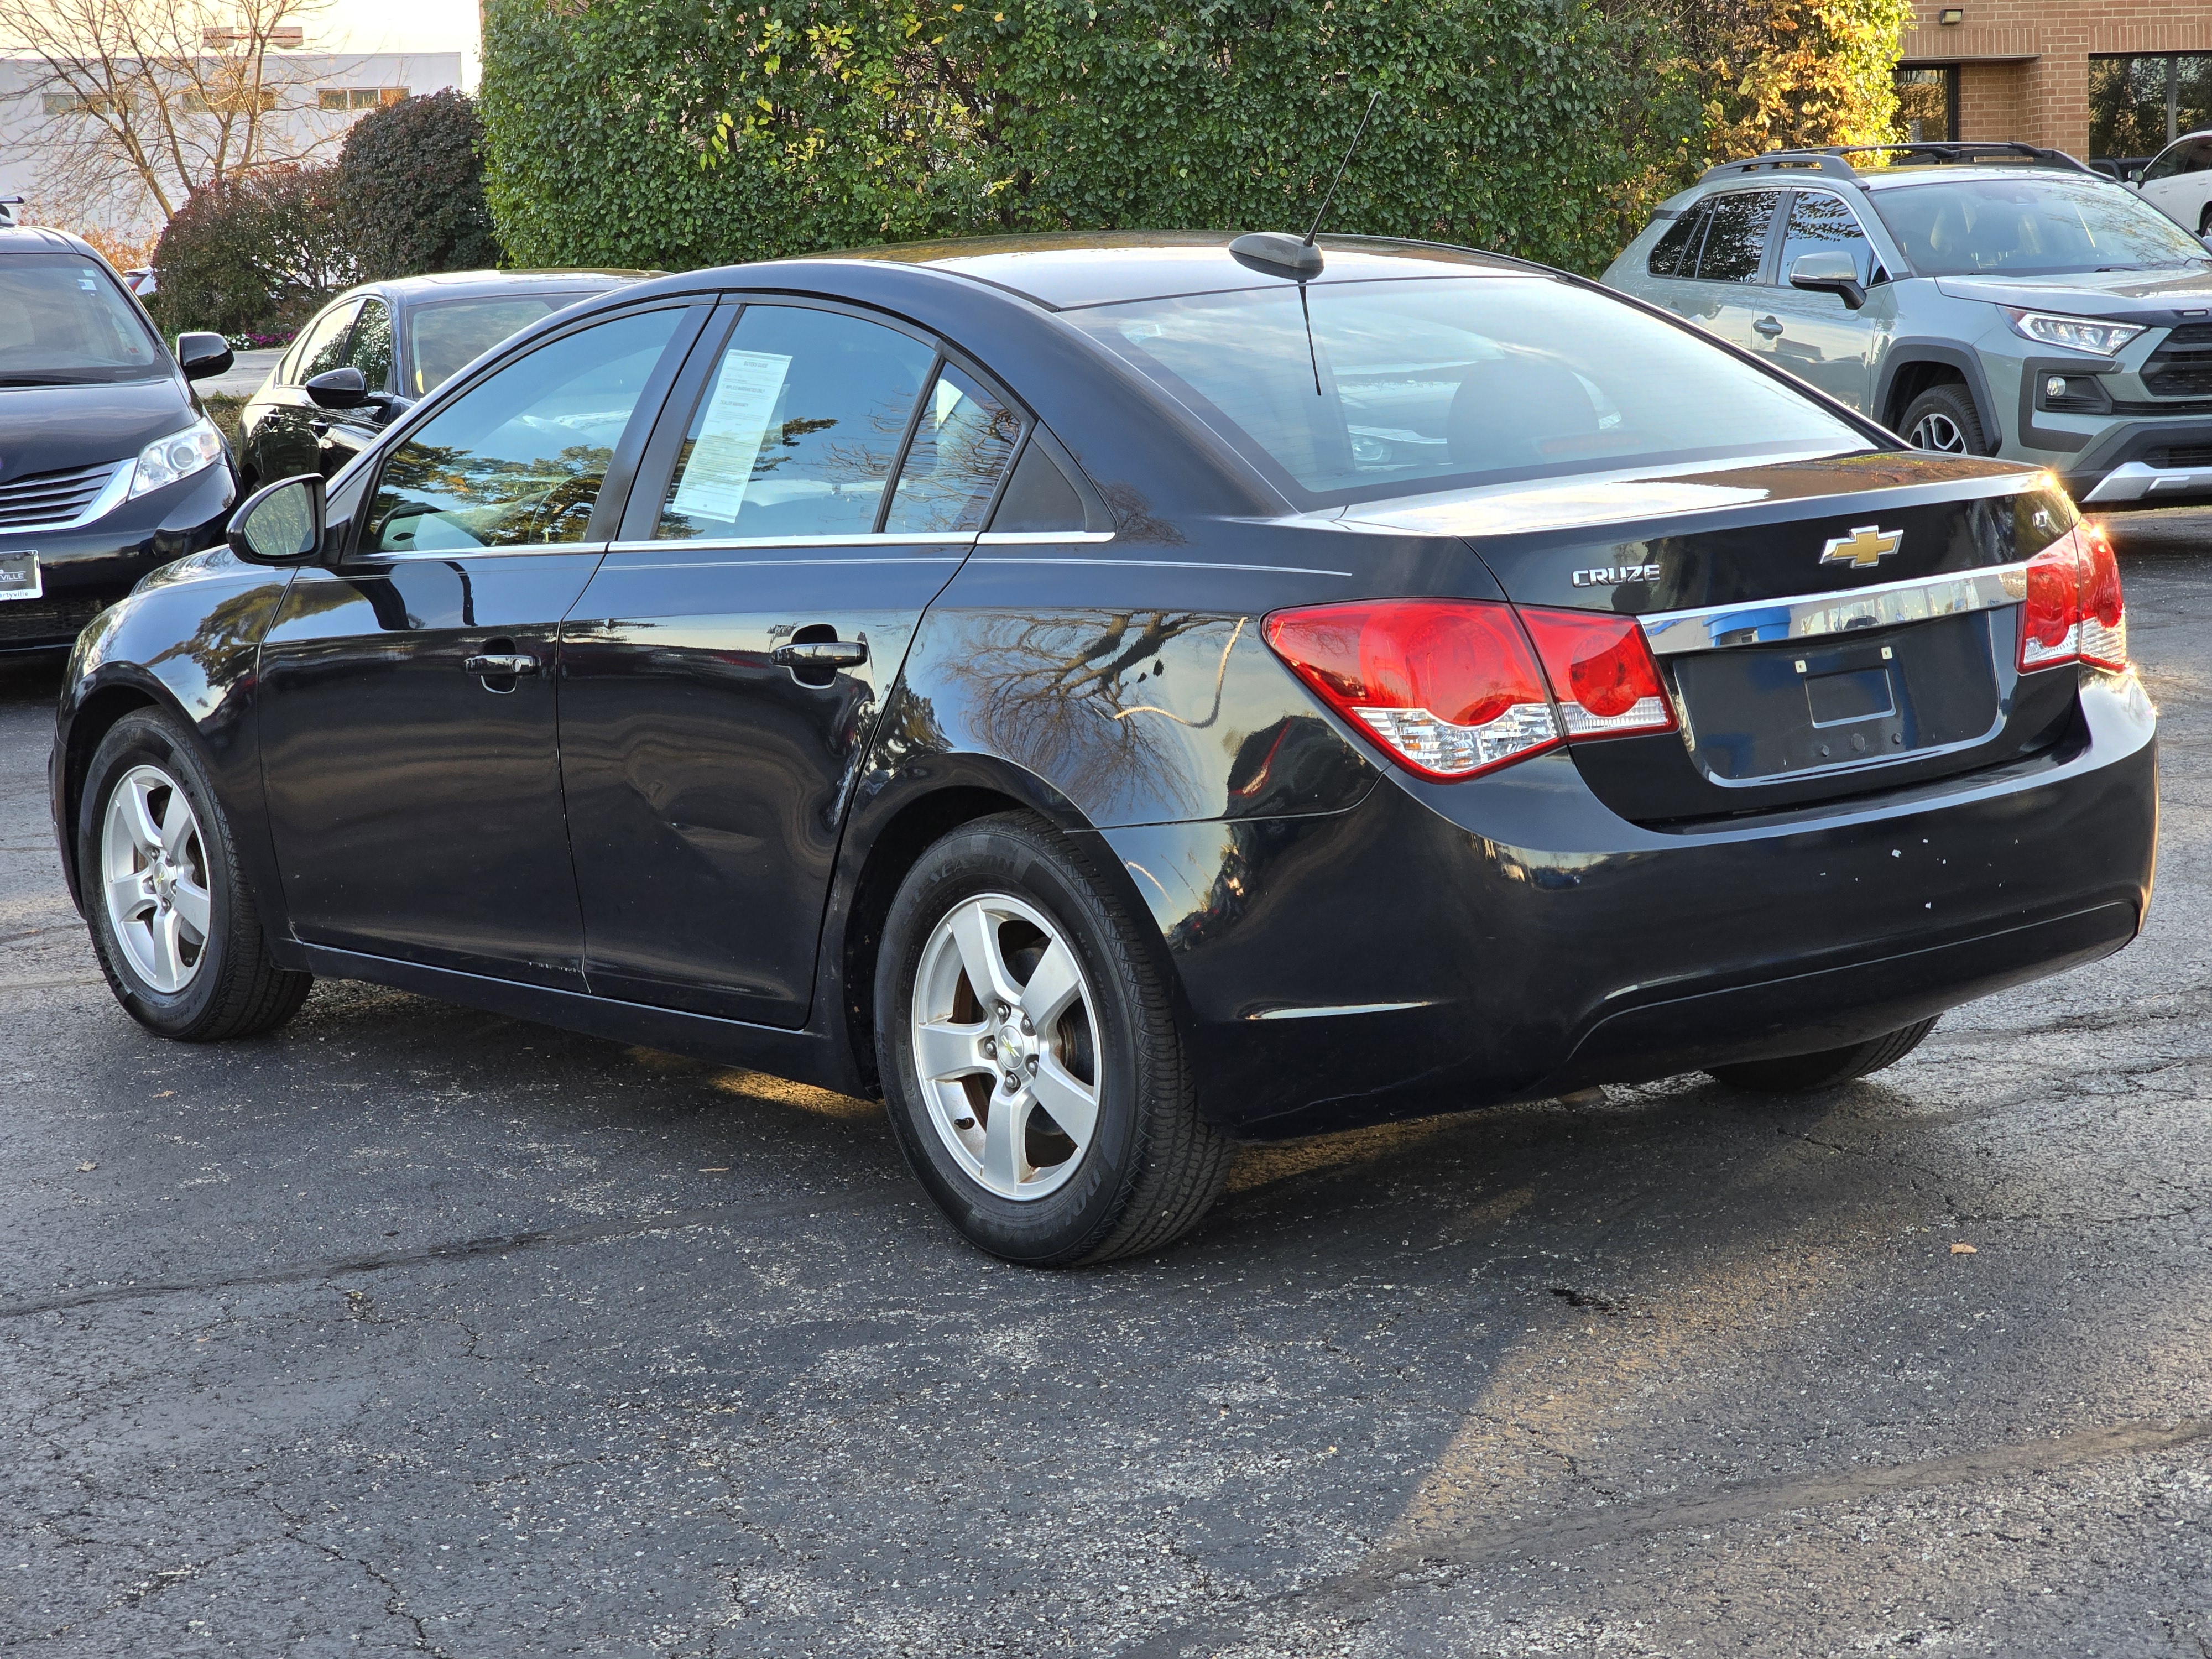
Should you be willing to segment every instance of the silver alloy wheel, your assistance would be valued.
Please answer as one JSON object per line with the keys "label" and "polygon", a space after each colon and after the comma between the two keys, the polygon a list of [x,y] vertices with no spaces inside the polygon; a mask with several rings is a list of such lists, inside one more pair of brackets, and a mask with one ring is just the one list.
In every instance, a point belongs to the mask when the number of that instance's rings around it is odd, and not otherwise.
{"label": "silver alloy wheel", "polygon": [[1969,452],[1964,432],[1951,417],[1938,411],[1929,411],[1915,424],[1909,439],[1916,448],[1962,455]]}
{"label": "silver alloy wheel", "polygon": [[100,854],[103,895],[111,927],[136,975],[155,991],[174,994],[191,982],[204,961],[211,925],[206,854],[199,824],[184,790],[159,767],[142,763],[119,778],[110,795],[102,828]]}
{"label": "silver alloy wheel", "polygon": [[909,1016],[911,1052],[932,1121],[949,1152],[969,1177],[998,1196],[1020,1200],[1039,1200],[1060,1188],[1077,1169],[1095,1133],[1103,1080],[1103,1054],[1093,998],[1073,949],[1046,915],[1018,898],[993,892],[964,900],[935,925],[921,951]]}

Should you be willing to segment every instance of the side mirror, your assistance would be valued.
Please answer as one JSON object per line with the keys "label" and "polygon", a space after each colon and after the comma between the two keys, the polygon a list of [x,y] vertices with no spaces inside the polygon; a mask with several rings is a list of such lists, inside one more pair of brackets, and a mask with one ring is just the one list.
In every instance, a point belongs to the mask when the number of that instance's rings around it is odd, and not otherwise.
{"label": "side mirror", "polygon": [[1849,309],[1855,311],[1863,307],[1867,298],[1866,288],[1858,281],[1855,261],[1849,252],[1838,251],[1807,253],[1798,257],[1790,267],[1790,284],[1797,289],[1836,294]]}
{"label": "side mirror", "polygon": [[223,336],[211,332],[188,332],[179,335],[174,343],[175,356],[186,380],[196,380],[226,373],[234,366],[234,356]]}
{"label": "side mirror", "polygon": [[241,558],[253,563],[276,565],[294,563],[311,558],[321,549],[325,521],[325,480],[319,475],[307,474],[281,480],[258,490],[233,514],[226,534],[229,547]]}
{"label": "side mirror", "polygon": [[307,380],[303,386],[312,401],[319,407],[335,410],[354,408],[369,400],[370,394],[361,369],[351,366],[342,366],[326,371]]}

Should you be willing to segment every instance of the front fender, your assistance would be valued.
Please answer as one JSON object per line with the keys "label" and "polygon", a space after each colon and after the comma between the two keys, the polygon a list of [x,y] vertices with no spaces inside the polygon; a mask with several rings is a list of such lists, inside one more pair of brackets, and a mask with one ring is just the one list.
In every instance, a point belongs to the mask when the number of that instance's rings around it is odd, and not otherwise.
{"label": "front fender", "polygon": [[219,789],[241,861],[274,940],[285,932],[272,908],[282,900],[263,805],[253,696],[259,643],[293,573],[247,564],[222,547],[177,561],[150,574],[124,599],[100,613],[79,636],[65,672],[50,765],[52,802],[58,841],[73,902],[83,908],[76,844],[82,785],[93,754],[107,729],[132,708],[152,706],[167,709],[197,738],[203,759]]}

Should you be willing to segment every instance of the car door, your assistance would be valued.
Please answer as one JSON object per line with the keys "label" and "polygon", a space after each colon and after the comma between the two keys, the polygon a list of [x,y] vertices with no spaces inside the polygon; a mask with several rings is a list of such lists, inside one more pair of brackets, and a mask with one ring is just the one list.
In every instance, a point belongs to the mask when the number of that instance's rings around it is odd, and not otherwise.
{"label": "car door", "polygon": [[1767,310],[1759,303],[1765,292],[1757,286],[1766,265],[1770,238],[1783,192],[1769,189],[1725,191],[1712,198],[1711,213],[1686,303],[1673,307],[1719,337],[1741,346],[1753,346],[1761,337],[1753,326]]}
{"label": "car door", "polygon": [[562,769],[585,930],[586,979],[594,993],[775,1026],[800,1026],[809,1009],[822,917],[845,810],[872,726],[923,611],[970,549],[1022,434],[1011,403],[927,337],[824,302],[779,300],[734,307],[696,352],[641,468],[622,534],[574,610],[561,641]]}
{"label": "car door", "polygon": [[2138,187],[2143,198],[2191,232],[2198,234],[2206,196],[2212,191],[2212,137],[2196,137],[2181,139],[2169,147],[2145,167]]}
{"label": "car door", "polygon": [[396,409],[392,385],[393,325],[389,307],[384,300],[372,296],[362,299],[348,334],[337,366],[351,366],[361,371],[371,399],[349,409],[312,409],[308,424],[317,441],[317,466],[327,477],[351,461],[380,435]]}
{"label": "car door", "polygon": [[283,362],[274,383],[264,390],[265,408],[247,414],[248,438],[243,465],[250,481],[258,483],[320,471],[322,434],[313,428],[325,416],[303,391],[304,381],[342,363],[352,323],[362,303],[358,297],[345,297],[311,319],[296,344]]}
{"label": "car door", "polygon": [[677,303],[592,319],[501,362],[436,406],[380,455],[345,556],[297,573],[261,647],[258,702],[268,817],[294,929],[311,943],[580,989],[582,932],[562,811],[553,668],[560,621],[588,581],[611,532],[620,488],[705,307]]}
{"label": "car door", "polygon": [[[1754,352],[1840,400],[1863,411],[1872,395],[1875,367],[1895,320],[1895,300],[1892,285],[1871,286],[1875,258],[1864,230],[1849,204],[1832,191],[1797,191],[1789,205],[1772,283],[1759,286],[1748,345]],[[1806,253],[1848,252],[1867,295],[1865,305],[1854,311],[1838,295],[1798,289],[1788,285],[1795,259]]]}

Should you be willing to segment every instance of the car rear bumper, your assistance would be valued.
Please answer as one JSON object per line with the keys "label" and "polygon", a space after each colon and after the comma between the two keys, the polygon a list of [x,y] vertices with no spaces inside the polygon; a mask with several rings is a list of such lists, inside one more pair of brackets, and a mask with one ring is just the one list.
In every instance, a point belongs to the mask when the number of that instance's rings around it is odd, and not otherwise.
{"label": "car rear bumper", "polygon": [[64,531],[0,533],[0,554],[34,551],[39,556],[43,591],[39,598],[0,601],[0,655],[66,648],[97,612],[130,592],[140,579],[161,565],[211,546],[220,540],[236,490],[228,462],[118,507],[84,526]]}
{"label": "car rear bumper", "polygon": [[2080,731],[2038,758],[1893,794],[1677,832],[1646,830],[1614,816],[1589,792],[1570,755],[1553,753],[1468,784],[1380,787],[1358,807],[1330,817],[1103,831],[1158,920],[1180,979],[1202,1108],[1226,1128],[1263,1137],[1296,1134],[1673,1074],[1711,1064],[1840,1046],[2119,949],[2140,929],[2151,888],[2158,811],[2154,715],[2130,676],[2084,676]]}

